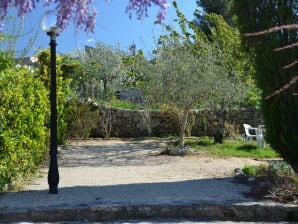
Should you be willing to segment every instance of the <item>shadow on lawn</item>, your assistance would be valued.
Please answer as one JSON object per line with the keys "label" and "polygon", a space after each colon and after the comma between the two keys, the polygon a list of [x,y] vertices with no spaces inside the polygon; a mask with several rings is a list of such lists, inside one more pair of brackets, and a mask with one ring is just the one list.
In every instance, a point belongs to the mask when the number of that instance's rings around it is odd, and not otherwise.
{"label": "shadow on lawn", "polygon": [[238,146],[237,149],[237,150],[249,152],[254,151],[258,149],[256,145],[249,143],[251,144],[246,144]]}

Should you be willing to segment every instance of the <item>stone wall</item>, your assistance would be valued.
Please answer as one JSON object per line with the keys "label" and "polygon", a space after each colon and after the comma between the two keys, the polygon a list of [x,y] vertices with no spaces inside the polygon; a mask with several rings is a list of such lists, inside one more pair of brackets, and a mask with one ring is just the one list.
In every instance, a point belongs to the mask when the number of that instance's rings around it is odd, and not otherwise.
{"label": "stone wall", "polygon": [[[154,110],[150,111],[140,110],[135,110],[115,109],[112,108],[108,109],[101,109],[99,112],[99,121],[94,121],[99,124],[93,137],[132,137],[159,136],[179,135],[180,122],[174,112]],[[206,110],[193,110],[190,114],[186,134],[189,136],[214,136],[219,127],[219,113]],[[244,133],[243,124],[247,123],[255,127],[263,123],[262,115],[256,108],[247,108],[243,109],[226,111],[226,129],[227,133],[234,134],[236,133],[240,134]]]}

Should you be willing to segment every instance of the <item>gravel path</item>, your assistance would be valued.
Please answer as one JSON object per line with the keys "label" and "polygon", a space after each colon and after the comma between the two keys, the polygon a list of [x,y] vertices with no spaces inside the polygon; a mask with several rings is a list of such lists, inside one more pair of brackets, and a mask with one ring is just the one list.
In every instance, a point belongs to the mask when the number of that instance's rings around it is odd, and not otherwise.
{"label": "gravel path", "polygon": [[[158,155],[166,146],[166,142],[159,140],[130,141],[120,140],[87,140],[85,141],[73,141],[65,148],[60,151],[59,156],[60,187],[81,186],[101,186],[125,184],[143,183],[175,182],[180,181],[216,178],[231,177],[235,168],[241,168],[246,165],[254,165],[262,163],[256,160],[244,158],[218,158],[207,156],[187,156],[183,157],[177,156]],[[25,190],[41,190],[48,189],[47,179],[47,167],[41,170],[45,177],[37,180],[30,184],[25,186]]]}
{"label": "gravel path", "polygon": [[23,191],[7,193],[0,196],[0,211],[4,214],[11,214],[24,211],[40,211],[50,209],[76,209],[95,206],[111,206],[118,205],[122,206],[139,205],[178,205],[204,203],[240,205],[253,205],[259,202],[252,198],[245,197],[243,193],[249,193],[249,187],[233,182],[233,172],[235,168],[240,168],[249,164],[258,164],[262,162],[251,159],[235,158],[217,158],[201,155],[180,157],[176,156],[158,155],[166,147],[166,142],[159,140],[127,141],[120,140],[90,140],[86,141],[73,141],[65,148],[59,151],[59,171],[60,175],[59,194],[55,195],[48,194],[47,173],[47,166],[41,170],[43,177],[26,182]]}

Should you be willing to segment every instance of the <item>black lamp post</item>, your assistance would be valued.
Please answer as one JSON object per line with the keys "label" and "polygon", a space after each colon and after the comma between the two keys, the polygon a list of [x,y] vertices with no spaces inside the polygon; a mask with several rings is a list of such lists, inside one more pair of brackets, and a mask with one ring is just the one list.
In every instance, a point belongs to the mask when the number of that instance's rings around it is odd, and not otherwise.
{"label": "black lamp post", "polygon": [[57,135],[57,104],[56,81],[56,37],[59,33],[59,29],[57,28],[56,21],[56,15],[55,11],[51,10],[44,13],[41,22],[42,29],[46,32],[48,36],[50,36],[51,60],[51,71],[50,94],[50,110],[51,114],[50,119],[50,161],[48,174],[49,194],[58,194],[59,175],[58,166],[57,155],[58,151],[57,148],[58,144]]}

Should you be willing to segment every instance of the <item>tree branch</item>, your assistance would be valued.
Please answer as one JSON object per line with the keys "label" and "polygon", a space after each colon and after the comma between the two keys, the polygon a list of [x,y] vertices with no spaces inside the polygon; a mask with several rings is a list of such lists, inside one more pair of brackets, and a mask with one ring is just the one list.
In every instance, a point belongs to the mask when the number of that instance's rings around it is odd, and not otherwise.
{"label": "tree branch", "polygon": [[[279,94],[287,89],[291,86],[295,84],[298,80],[298,75],[294,77],[290,80],[290,82],[285,85],[281,88],[276,91],[272,94],[266,97],[265,96],[265,100],[267,100],[276,95]],[[295,96],[298,95],[297,93],[293,93],[295,94],[291,94]]]}
{"label": "tree branch", "polygon": [[294,62],[283,67],[283,69],[287,69],[292,67],[296,65],[297,63],[298,65],[298,60],[295,60]]}
{"label": "tree branch", "polygon": [[283,29],[290,30],[294,29],[298,29],[298,24],[288,24],[290,25],[286,25],[278,26],[265,30],[259,32],[251,33],[247,33],[243,35],[247,37],[248,37],[264,35],[265,34],[272,33]]}
{"label": "tree branch", "polygon": [[280,51],[292,48],[297,47],[298,47],[298,42],[288,45],[278,48],[274,49],[274,51]]}

